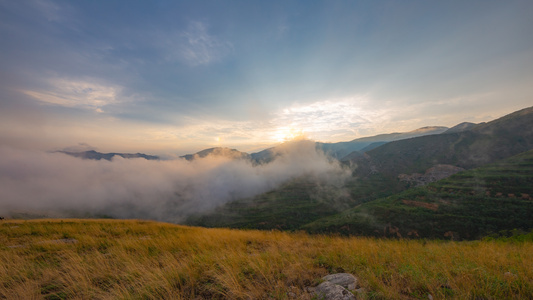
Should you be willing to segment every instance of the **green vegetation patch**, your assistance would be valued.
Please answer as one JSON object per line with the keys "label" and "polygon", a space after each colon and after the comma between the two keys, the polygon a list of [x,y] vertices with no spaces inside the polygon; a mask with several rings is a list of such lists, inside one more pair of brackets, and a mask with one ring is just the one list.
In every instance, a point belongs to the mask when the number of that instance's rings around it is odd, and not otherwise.
{"label": "green vegetation patch", "polygon": [[533,162],[533,151],[529,151],[503,161],[483,167],[458,173],[450,177],[422,187],[413,188],[392,196],[369,202],[337,215],[318,220],[303,227],[312,232],[337,232],[348,234],[400,237],[459,239],[476,239],[502,231],[516,229],[528,232],[533,228]]}

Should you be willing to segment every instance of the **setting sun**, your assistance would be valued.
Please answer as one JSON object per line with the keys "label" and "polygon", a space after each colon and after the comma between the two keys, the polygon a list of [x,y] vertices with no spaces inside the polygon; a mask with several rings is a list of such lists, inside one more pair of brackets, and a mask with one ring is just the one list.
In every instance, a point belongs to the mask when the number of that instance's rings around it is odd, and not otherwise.
{"label": "setting sun", "polygon": [[303,130],[291,127],[281,127],[277,129],[277,130],[274,134],[273,139],[278,142],[284,142],[293,140],[297,139],[301,139],[306,137]]}

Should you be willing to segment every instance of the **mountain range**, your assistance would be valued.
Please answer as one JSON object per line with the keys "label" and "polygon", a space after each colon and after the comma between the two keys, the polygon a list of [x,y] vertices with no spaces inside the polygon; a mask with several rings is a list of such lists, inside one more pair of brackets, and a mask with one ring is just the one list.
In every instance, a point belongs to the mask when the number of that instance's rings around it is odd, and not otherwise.
{"label": "mountain range", "polygon": [[317,143],[317,147],[330,156],[342,160],[348,155],[355,151],[360,151],[365,152],[388,142],[397,141],[421,136],[439,134],[444,132],[450,128],[439,126],[429,126],[427,127],[423,127],[409,132],[401,133],[396,133],[382,134],[374,136],[355,139],[349,142],[327,143]]}
{"label": "mountain range", "polygon": [[[414,137],[397,138],[397,134],[379,136],[340,143],[323,144],[317,143],[317,147],[334,157],[344,156],[340,159],[345,166],[353,168],[352,176],[342,188],[318,184],[307,178],[298,178],[273,191],[250,198],[230,202],[210,213],[191,217],[186,223],[200,226],[293,230],[306,230],[310,232],[334,232],[348,234],[405,237],[425,237],[459,239],[473,239],[511,229],[529,230],[533,228],[532,208],[533,204],[529,195],[533,194],[533,106],[489,122],[480,124],[462,123],[451,128],[433,127],[438,132]],[[268,161],[272,148],[250,156],[257,161]],[[344,155],[345,150],[350,143],[360,148]],[[376,147],[364,148],[378,142]]]}
{"label": "mountain range", "polygon": [[[331,157],[341,160],[347,160],[354,152],[363,153],[389,142],[422,136],[442,133],[449,129],[448,127],[438,126],[429,126],[414,130],[409,132],[382,134],[374,136],[355,139],[351,141],[332,143],[326,143],[316,142],[316,148]],[[221,147],[210,148],[198,152],[194,154],[188,154],[180,157],[189,160],[205,157],[209,155],[220,156],[225,156],[231,158],[250,159],[255,163],[261,164],[270,162],[276,158],[280,153],[279,149],[283,147],[283,144],[278,146],[269,148],[256,153],[250,154],[233,149]]]}
{"label": "mountain range", "polygon": [[214,147],[216,148],[211,148],[200,151],[194,154],[189,154],[179,157],[191,161],[196,159],[203,158],[209,156],[222,156],[234,159],[249,159],[252,157],[248,153],[237,151],[239,150],[222,147]]}
{"label": "mountain range", "polygon": [[[391,141],[395,141],[415,137],[440,133],[445,132],[449,128],[441,126],[430,126],[411,131],[410,132],[382,134],[374,136],[361,138],[346,142],[328,143],[316,142],[317,149],[322,151],[333,158],[346,160],[357,151],[357,153],[363,153]],[[263,150],[259,152],[250,154],[234,149],[223,147],[215,147],[202,150],[193,154],[187,154],[179,157],[189,161],[210,156],[222,156],[234,159],[249,159],[256,163],[266,163],[270,162],[280,154],[278,150],[282,145]],[[111,160],[113,156],[119,156],[123,158],[144,158],[148,160],[159,160],[160,156],[149,155],[141,153],[103,153],[92,150],[78,152],[62,150],[57,152],[84,159],[99,160]]]}
{"label": "mountain range", "polygon": [[147,160],[157,160],[161,159],[157,156],[149,155],[141,153],[137,153],[133,154],[129,153],[101,153],[94,150],[89,150],[87,151],[78,152],[70,151],[56,151],[54,152],[63,153],[72,156],[84,159],[99,160],[106,160],[110,161],[115,156],[117,156],[128,159],[133,158],[143,158]]}
{"label": "mountain range", "polygon": [[[305,175],[291,180],[276,189],[253,197],[231,201],[208,212],[190,216],[184,223],[198,226],[290,230],[303,230],[314,233],[334,232],[343,234],[397,237],[459,239],[475,239],[512,230],[533,230],[533,140],[533,107],[529,107],[489,122],[477,124],[466,122],[449,128],[437,126],[421,128],[410,132],[385,134],[336,143],[315,143],[316,148],[351,171],[351,175],[341,186],[318,181]],[[251,154],[228,148],[211,148],[180,157],[187,161],[213,156],[249,160],[254,164],[268,164],[277,158],[293,141]],[[114,157],[156,159],[160,157],[143,154],[101,153],[95,151],[75,152],[59,151],[66,154],[86,159],[110,160]]]}

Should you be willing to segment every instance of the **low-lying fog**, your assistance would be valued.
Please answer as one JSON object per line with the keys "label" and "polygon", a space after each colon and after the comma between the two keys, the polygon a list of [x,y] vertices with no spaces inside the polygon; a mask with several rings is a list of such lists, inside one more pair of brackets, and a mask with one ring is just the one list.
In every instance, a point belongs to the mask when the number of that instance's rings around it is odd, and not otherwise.
{"label": "low-lying fog", "polygon": [[341,167],[339,163],[326,157],[322,152],[316,151],[314,141],[299,141],[285,144],[278,148],[278,157],[268,164],[254,165],[248,160],[238,160],[217,156],[211,156],[191,161],[182,159],[162,161],[145,160],[141,158],[127,159],[116,156],[111,161],[101,160],[85,160],[60,153],[52,153],[22,150],[5,147],[0,147],[0,216],[9,216],[19,213],[28,213],[53,217],[84,216],[100,216],[105,215],[118,218],[137,218],[179,222],[192,213],[205,212],[229,201],[253,196],[276,188],[290,179],[306,175],[323,182],[339,185],[349,176],[350,171]]}

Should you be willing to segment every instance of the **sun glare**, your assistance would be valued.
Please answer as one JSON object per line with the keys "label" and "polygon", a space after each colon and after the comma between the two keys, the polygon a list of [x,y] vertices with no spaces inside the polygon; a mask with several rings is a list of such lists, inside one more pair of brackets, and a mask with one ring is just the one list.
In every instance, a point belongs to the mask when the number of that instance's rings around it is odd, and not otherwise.
{"label": "sun glare", "polygon": [[284,142],[299,139],[305,138],[305,135],[302,129],[299,129],[291,127],[281,127],[277,129],[277,130],[274,134],[274,139],[278,142]]}

